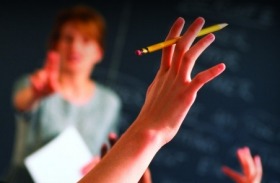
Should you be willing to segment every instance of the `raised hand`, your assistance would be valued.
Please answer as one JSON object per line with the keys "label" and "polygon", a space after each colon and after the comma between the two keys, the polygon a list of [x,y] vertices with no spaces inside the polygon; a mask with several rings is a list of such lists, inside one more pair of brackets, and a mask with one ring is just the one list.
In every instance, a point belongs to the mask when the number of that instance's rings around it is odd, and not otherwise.
{"label": "raised hand", "polygon": [[237,151],[237,156],[239,160],[243,172],[241,173],[238,172],[226,166],[224,166],[222,167],[222,171],[234,181],[237,183],[260,183],[262,178],[262,166],[261,159],[259,155],[252,157],[250,150],[248,147],[242,147],[244,148],[239,148]]}
{"label": "raised hand", "polygon": [[[191,78],[191,73],[197,59],[200,55],[214,40],[214,35],[210,34],[204,37],[192,45],[198,33],[201,29],[204,23],[204,19],[200,17],[196,19],[175,45],[164,48],[161,61],[161,65],[152,83],[147,90],[145,102],[137,118],[119,139],[114,146],[88,174],[82,178],[79,182],[86,183],[93,181],[100,183],[113,182],[123,183],[124,182],[135,182],[139,180],[147,169],[150,163],[157,152],[176,135],[189,110],[196,98],[198,92],[202,86],[222,73],[226,66],[222,63],[203,71]],[[183,18],[178,18],[173,25],[166,39],[168,40],[177,37],[179,37],[185,22]]]}
{"label": "raised hand", "polygon": [[[210,34],[199,40],[196,44],[192,45],[198,33],[201,29],[204,23],[204,18],[197,18],[188,29],[177,43],[178,44],[165,48],[163,51],[160,68],[154,80],[150,86],[147,93],[144,105],[139,116],[143,116],[148,118],[142,120],[151,123],[146,125],[151,128],[162,131],[165,137],[165,144],[173,138],[189,110],[196,98],[197,93],[202,86],[213,79],[224,71],[225,67],[223,63],[217,65],[198,74],[193,78],[191,78],[191,73],[197,59],[200,55],[214,40],[214,35]],[[167,40],[177,37],[179,37],[184,25],[184,19],[180,18],[179,17],[172,27],[166,39]]]}
{"label": "raised hand", "polygon": [[43,68],[37,71],[30,76],[31,85],[33,89],[35,96],[39,98],[46,96],[53,93],[57,91],[58,87],[58,83],[59,63],[59,56],[56,52],[52,51],[48,52],[47,57],[45,64]]}

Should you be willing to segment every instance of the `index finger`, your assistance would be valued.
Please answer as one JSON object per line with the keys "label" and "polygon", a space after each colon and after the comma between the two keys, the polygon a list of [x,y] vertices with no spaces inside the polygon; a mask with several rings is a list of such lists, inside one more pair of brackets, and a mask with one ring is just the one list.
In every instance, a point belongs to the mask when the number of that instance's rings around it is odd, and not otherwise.
{"label": "index finger", "polygon": [[256,168],[256,179],[260,181],[259,182],[261,181],[262,177],[262,172],[263,174],[261,159],[259,155],[257,155],[254,157],[254,161]]}
{"label": "index finger", "polygon": [[47,57],[44,68],[49,74],[57,73],[59,70],[59,57],[58,53],[54,52],[55,51],[51,51],[47,53]]}
{"label": "index finger", "polygon": [[244,147],[244,148],[238,150],[237,155],[238,153],[238,157],[244,173],[246,177],[250,177],[254,174],[255,170],[255,168],[252,156],[251,155],[250,151],[248,147]]}
{"label": "index finger", "polygon": [[190,26],[177,43],[175,47],[174,55],[172,59],[172,69],[177,73],[182,61],[182,57],[184,56],[185,52],[189,50],[197,35],[203,26],[205,21],[204,18],[200,17],[198,17]]}
{"label": "index finger", "polygon": [[[169,40],[173,38],[179,37],[185,23],[185,20],[181,17],[179,17],[173,24],[165,40]],[[162,52],[161,69],[165,71],[170,68],[173,53],[174,49],[174,45],[169,47],[164,48]]]}
{"label": "index finger", "polygon": [[242,182],[244,178],[243,177],[241,174],[226,166],[223,166],[222,169],[223,173],[231,178],[236,182]]}

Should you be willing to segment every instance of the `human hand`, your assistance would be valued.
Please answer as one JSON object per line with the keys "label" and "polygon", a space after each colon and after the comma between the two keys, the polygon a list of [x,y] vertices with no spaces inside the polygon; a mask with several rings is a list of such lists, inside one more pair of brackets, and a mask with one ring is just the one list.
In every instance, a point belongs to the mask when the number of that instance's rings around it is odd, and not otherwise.
{"label": "human hand", "polygon": [[[202,86],[216,77],[224,71],[225,67],[223,63],[217,65],[198,74],[192,79],[191,74],[192,70],[197,59],[200,55],[214,40],[214,35],[210,34],[204,37],[192,46],[197,34],[199,33],[204,23],[204,19],[200,17],[195,20],[177,43],[174,45],[163,49],[161,64],[160,68],[154,80],[148,89],[146,96],[145,102],[139,115],[137,120],[141,121],[143,128],[148,127],[152,131],[160,132],[160,133],[163,138],[164,144],[170,141],[177,132],[182,122],[196,98],[198,92]],[[166,39],[167,40],[177,37],[179,37],[185,22],[183,18],[178,18],[173,25]]]}
{"label": "human hand", "polygon": [[262,166],[261,159],[259,155],[252,157],[250,150],[248,147],[242,147],[244,148],[239,148],[237,151],[237,156],[239,160],[240,164],[242,168],[243,173],[242,174],[226,166],[223,166],[222,169],[223,173],[230,177],[233,180],[237,183],[260,183],[262,178]]}
{"label": "human hand", "polygon": [[[176,134],[189,110],[196,98],[197,93],[202,86],[216,77],[224,71],[225,65],[222,63],[203,71],[191,78],[191,73],[196,60],[200,55],[214,40],[214,35],[210,34],[202,38],[192,46],[193,43],[198,33],[201,29],[204,23],[204,18],[197,18],[179,40],[176,44],[169,47],[164,48],[161,61],[161,65],[152,83],[147,90],[145,101],[138,116],[135,120],[113,147],[91,171],[78,182],[85,183],[93,180],[97,182],[134,182],[139,181],[141,177],[160,148],[171,140]],[[178,18],[173,25],[166,39],[168,40],[179,37],[185,22],[183,18]]]}
{"label": "human hand", "polygon": [[30,76],[31,86],[36,97],[39,98],[44,97],[57,91],[58,89],[58,83],[59,63],[59,56],[56,52],[52,51],[51,51],[49,52],[48,52],[46,61],[44,67],[35,72]]}
{"label": "human hand", "polygon": [[108,147],[106,143],[105,143],[102,145],[101,150],[101,158],[103,158],[107,153],[112,146],[117,142],[118,138],[117,134],[112,132],[112,134],[111,132],[108,136],[109,145]]}

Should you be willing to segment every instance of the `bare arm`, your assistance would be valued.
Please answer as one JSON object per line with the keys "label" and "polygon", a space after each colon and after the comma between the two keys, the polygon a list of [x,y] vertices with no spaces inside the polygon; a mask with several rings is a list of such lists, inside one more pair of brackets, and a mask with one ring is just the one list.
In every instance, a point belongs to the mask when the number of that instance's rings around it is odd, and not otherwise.
{"label": "bare arm", "polygon": [[[113,133],[110,133],[108,137],[109,143],[109,147],[105,142],[102,146],[101,151],[101,158],[102,158],[109,152],[110,148],[112,148],[115,143],[117,142],[118,138],[117,134]],[[98,164],[101,159],[94,157],[89,163],[83,167],[82,166],[81,173],[84,175],[89,172],[92,168]],[[140,179],[138,183],[152,183],[151,173],[148,167]]]}
{"label": "bare arm", "polygon": [[18,91],[17,92],[14,97],[13,99],[13,103],[15,108],[20,111],[28,111],[36,104],[39,99],[34,92],[31,86],[28,86]]}
{"label": "bare arm", "polygon": [[[145,102],[137,118],[127,130],[120,138],[104,158],[84,177],[78,182],[82,183],[89,182],[105,183],[109,182],[122,183],[129,183],[138,182],[141,177],[160,148],[170,141],[176,134],[189,110],[196,98],[197,93],[202,86],[223,72],[225,68],[225,64],[219,64],[211,68],[201,72],[191,80],[191,72],[196,60],[203,51],[214,41],[214,34],[207,35],[192,46],[192,44],[197,34],[201,29],[204,23],[204,18],[197,18],[194,22],[183,35],[177,44],[163,50],[161,65],[159,70],[154,80],[148,89]],[[178,18],[173,25],[167,37],[168,40],[179,36],[184,26],[184,18]]]}

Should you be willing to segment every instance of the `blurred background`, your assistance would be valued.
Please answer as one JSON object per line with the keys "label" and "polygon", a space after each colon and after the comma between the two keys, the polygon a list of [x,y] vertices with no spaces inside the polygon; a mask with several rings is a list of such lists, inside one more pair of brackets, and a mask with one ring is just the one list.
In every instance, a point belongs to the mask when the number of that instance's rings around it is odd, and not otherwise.
{"label": "blurred background", "polygon": [[215,34],[217,39],[199,58],[193,74],[205,69],[222,61],[227,65],[227,69],[222,76],[209,83],[198,94],[197,100],[176,137],[171,143],[162,148],[151,163],[152,178],[155,183],[161,183],[230,182],[230,179],[223,175],[220,170],[221,165],[228,165],[238,170],[240,169],[235,152],[238,147],[249,146],[253,154],[258,154],[262,157],[264,173],[263,183],[280,183],[280,81],[279,37],[280,21],[280,8],[276,0],[257,1],[215,0],[176,0],[161,2],[128,1],[124,0],[114,1],[90,1],[59,0],[55,1],[17,2],[16,1],[2,2],[0,8],[0,84],[1,88],[0,97],[0,180],[5,174],[10,161],[14,138],[15,126],[14,113],[11,101],[12,89],[15,80],[23,74],[32,72],[37,68],[42,66],[46,52],[46,43],[54,17],[60,9],[71,5],[82,4],[88,5],[97,9],[105,16],[108,26],[107,46],[104,60],[96,69],[93,74],[94,78],[110,85],[122,98],[124,105],[122,119],[122,132],[126,129],[136,117],[143,103],[146,90],[153,78],[160,63],[160,51],[139,57],[134,54],[135,50],[164,40],[167,33],[174,20],[179,16],[185,18],[187,27],[198,16],[204,17],[206,21],[205,26],[227,22],[229,26]]}

